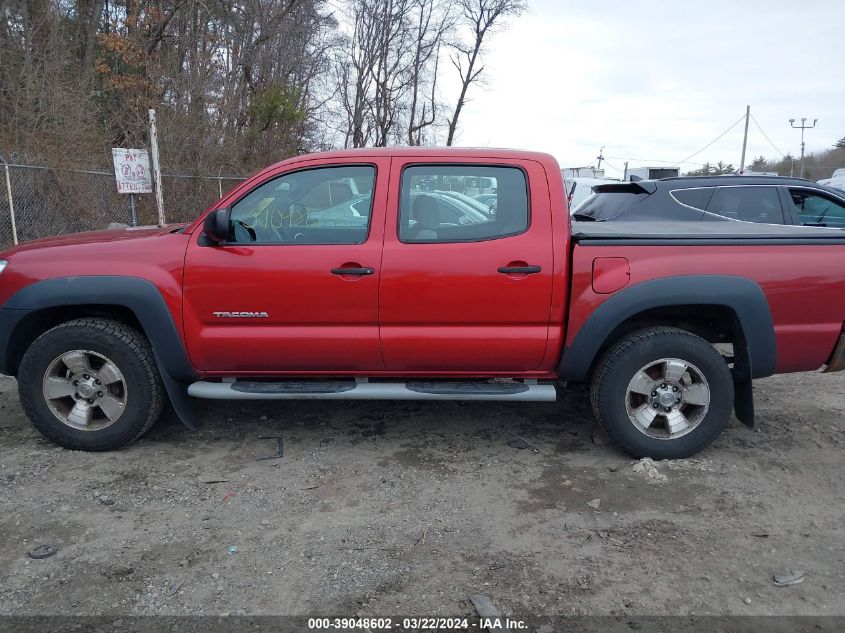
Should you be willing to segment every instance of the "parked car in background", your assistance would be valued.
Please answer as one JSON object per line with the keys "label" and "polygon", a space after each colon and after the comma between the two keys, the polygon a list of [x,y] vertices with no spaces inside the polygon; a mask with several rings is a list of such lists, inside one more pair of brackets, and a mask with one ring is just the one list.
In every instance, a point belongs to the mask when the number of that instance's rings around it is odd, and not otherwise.
{"label": "parked car in background", "polygon": [[[476,196],[470,196],[464,193],[453,191],[442,191],[443,195],[450,197],[477,211],[488,218],[496,213],[491,212],[491,207],[484,203],[478,200]],[[493,200],[497,200],[497,194],[479,194],[481,195],[488,196]]]}
{"label": "parked car in background", "polygon": [[845,168],[839,168],[834,171],[831,178],[824,179],[817,181],[820,184],[842,190],[845,190]]}
{"label": "parked car in background", "polygon": [[587,178],[577,177],[575,178],[565,178],[565,184],[569,205],[570,213],[593,194],[593,186],[618,182],[620,181],[608,178]]}
{"label": "parked car in background", "polygon": [[693,221],[732,219],[747,222],[841,228],[845,228],[845,193],[841,190],[804,179],[780,177],[728,176],[683,177],[597,185],[593,187],[594,194],[573,211],[577,220],[616,221],[652,221],[656,220]]}
{"label": "parked car in background", "polygon": [[495,215],[496,210],[498,202],[498,194],[480,194],[475,196],[474,195],[474,199],[484,204],[488,208],[489,212]]}

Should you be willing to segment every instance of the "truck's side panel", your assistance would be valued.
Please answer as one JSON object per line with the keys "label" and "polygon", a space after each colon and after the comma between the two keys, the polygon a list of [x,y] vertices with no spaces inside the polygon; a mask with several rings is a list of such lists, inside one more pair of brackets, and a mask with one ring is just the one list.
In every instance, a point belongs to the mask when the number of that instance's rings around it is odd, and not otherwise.
{"label": "truck's side panel", "polygon": [[815,370],[827,361],[841,332],[845,311],[845,247],[836,244],[798,245],[761,244],[709,245],[704,242],[700,245],[626,245],[621,243],[602,245],[577,244],[573,253],[572,301],[566,347],[572,346],[580,330],[600,305],[615,295],[596,294],[592,287],[592,265],[596,257],[626,257],[630,262],[631,278],[628,287],[654,279],[704,274],[744,277],[756,283],[763,291],[771,312],[776,342],[776,373]]}
{"label": "truck's side panel", "polygon": [[[772,317],[766,297],[759,285],[747,278],[724,275],[682,275],[644,281],[613,292],[611,297],[601,303],[584,323],[562,357],[560,374],[564,379],[582,380],[588,377],[592,365],[609,335],[630,320],[649,311],[653,318],[667,317],[669,324],[683,326],[683,322],[671,320],[671,310],[678,307],[699,306],[719,307],[719,316],[730,315],[732,323],[722,324],[731,332],[736,330],[742,333],[739,363],[743,370],[743,377],[755,378],[768,376],[774,373],[776,364],[776,343]],[[596,266],[593,267],[593,290],[596,291]],[[707,313],[703,308],[690,314]]]}
{"label": "truck's side panel", "polygon": [[[409,157],[393,158],[379,303],[382,350],[387,368],[396,371],[503,371],[522,372],[540,369],[546,355],[555,271],[552,239],[551,210],[546,175],[542,165],[530,160],[453,157],[442,160]],[[527,229],[518,234],[477,241],[432,241],[424,243],[402,242],[398,234],[400,190],[404,170],[410,165],[439,165],[444,171],[456,166],[515,167],[523,171],[527,179],[530,203],[530,223]],[[539,269],[530,274],[506,274],[503,269],[527,266]],[[500,207],[495,221],[500,221],[507,210]],[[414,202],[427,194],[420,191]]]}
{"label": "truck's side panel", "polygon": [[[357,161],[347,159],[303,161],[267,174],[252,186],[276,183],[276,178],[294,169],[300,174],[311,168],[327,173],[329,167],[369,166],[376,168],[368,232],[362,243],[309,244],[297,243],[294,229],[270,243],[236,243],[205,247],[196,232],[187,250],[184,283],[184,316],[189,356],[198,369],[209,372],[346,371],[367,373],[385,369],[379,347],[378,322],[378,294],[389,162],[387,157],[372,157]],[[342,268],[369,269],[369,275],[343,275],[336,272]],[[270,228],[277,220],[276,215],[266,220]],[[278,219],[284,226],[285,216]]]}

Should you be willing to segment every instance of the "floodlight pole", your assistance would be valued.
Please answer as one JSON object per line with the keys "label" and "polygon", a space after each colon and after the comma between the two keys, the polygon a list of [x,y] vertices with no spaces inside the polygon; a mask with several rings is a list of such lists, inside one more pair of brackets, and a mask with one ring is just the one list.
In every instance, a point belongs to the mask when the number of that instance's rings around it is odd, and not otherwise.
{"label": "floodlight pole", "polygon": [[813,129],[816,125],[818,119],[814,119],[812,125],[806,125],[807,118],[800,118],[801,124],[799,125],[795,125],[795,119],[790,119],[789,121],[792,128],[801,130],[801,149],[800,158],[799,177],[804,178],[804,162],[805,150],[804,131],[807,129]]}
{"label": "floodlight pole", "polygon": [[745,170],[746,153],[747,145],[749,124],[750,112],[750,105],[747,105],[745,120],[745,127],[742,148],[740,167],[739,174],[744,176]]}

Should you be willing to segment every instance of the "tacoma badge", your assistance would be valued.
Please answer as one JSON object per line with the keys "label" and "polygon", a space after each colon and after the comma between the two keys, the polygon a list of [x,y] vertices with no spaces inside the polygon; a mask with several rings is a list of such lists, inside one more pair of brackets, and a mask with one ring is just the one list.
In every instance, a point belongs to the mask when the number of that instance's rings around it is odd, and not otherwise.
{"label": "tacoma badge", "polygon": [[217,311],[212,313],[214,317],[219,318],[269,318],[269,314],[263,311],[257,312],[247,311],[237,312]]}

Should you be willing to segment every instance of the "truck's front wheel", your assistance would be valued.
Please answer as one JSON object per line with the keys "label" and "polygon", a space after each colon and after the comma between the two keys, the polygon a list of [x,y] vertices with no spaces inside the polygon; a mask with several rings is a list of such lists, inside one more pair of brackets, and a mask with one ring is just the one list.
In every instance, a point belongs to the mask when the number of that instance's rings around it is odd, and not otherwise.
{"label": "truck's front wheel", "polygon": [[716,438],[728,422],[733,407],[734,389],[730,369],[722,356],[705,340],[687,331],[669,327],[655,327],[636,332],[615,343],[602,357],[593,375],[591,399],[595,416],[610,436],[627,452],[636,457],[648,456],[658,460],[688,457],[702,450]]}
{"label": "truck's front wheel", "polygon": [[92,451],[112,450],[135,440],[148,430],[159,417],[164,403],[164,391],[149,343],[138,331],[118,321],[100,318],[84,318],[67,322],[52,328],[33,342],[22,359],[18,375],[20,397],[26,414],[41,433],[61,446],[72,449]]}

